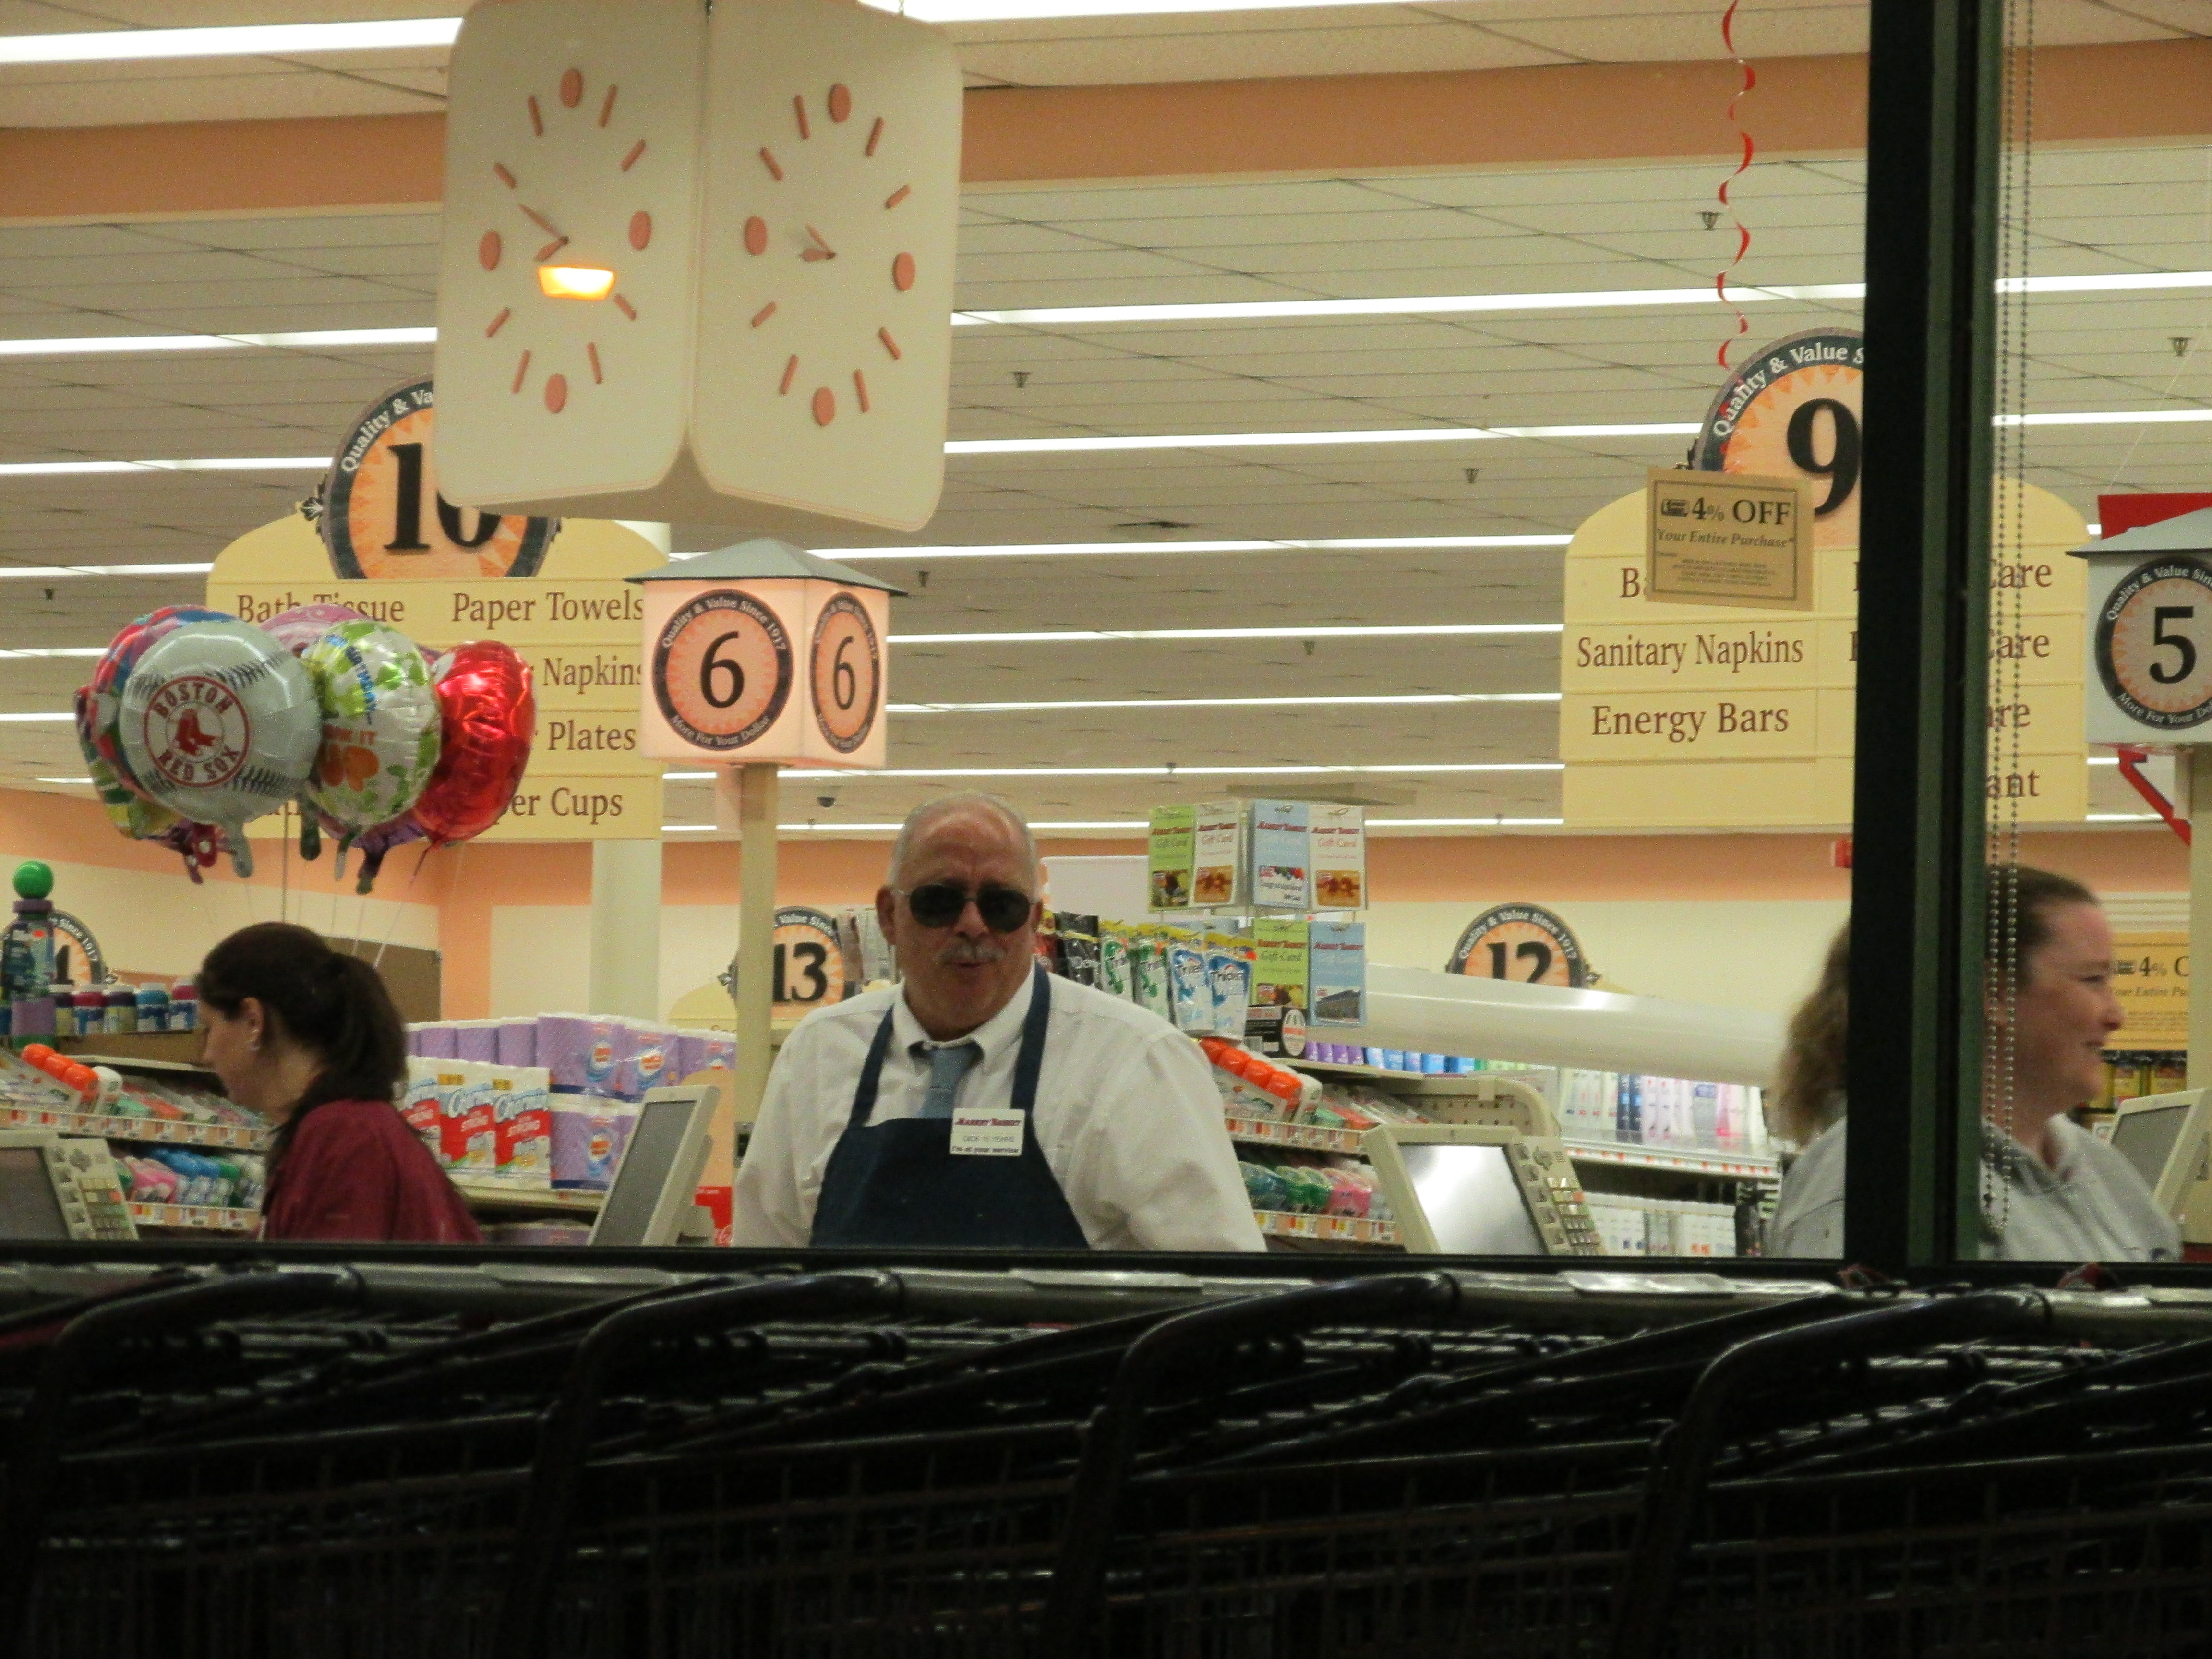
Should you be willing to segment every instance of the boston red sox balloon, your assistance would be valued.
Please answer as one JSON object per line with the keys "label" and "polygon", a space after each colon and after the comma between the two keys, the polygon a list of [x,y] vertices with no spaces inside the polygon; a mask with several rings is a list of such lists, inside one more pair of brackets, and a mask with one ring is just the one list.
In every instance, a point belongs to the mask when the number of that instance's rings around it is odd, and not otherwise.
{"label": "boston red sox balloon", "polygon": [[124,689],[120,727],[123,751],[134,776],[155,799],[185,818],[216,825],[224,831],[238,874],[250,875],[253,865],[243,830],[246,822],[282,807],[304,788],[321,741],[322,710],[309,672],[279,642],[258,628],[234,620],[185,623],[154,644],[136,664]]}

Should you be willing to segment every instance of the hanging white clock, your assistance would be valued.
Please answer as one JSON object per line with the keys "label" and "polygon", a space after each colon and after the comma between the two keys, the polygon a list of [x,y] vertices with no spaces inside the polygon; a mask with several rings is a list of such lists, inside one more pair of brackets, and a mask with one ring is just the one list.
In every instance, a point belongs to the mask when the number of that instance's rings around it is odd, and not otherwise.
{"label": "hanging white clock", "polygon": [[950,46],[929,27],[841,0],[721,0],[709,17],[694,0],[495,0],[471,9],[455,49],[439,325],[440,474],[456,504],[605,517],[702,520],[797,534],[852,522],[908,532],[926,525],[941,492],[957,198],[961,82]]}

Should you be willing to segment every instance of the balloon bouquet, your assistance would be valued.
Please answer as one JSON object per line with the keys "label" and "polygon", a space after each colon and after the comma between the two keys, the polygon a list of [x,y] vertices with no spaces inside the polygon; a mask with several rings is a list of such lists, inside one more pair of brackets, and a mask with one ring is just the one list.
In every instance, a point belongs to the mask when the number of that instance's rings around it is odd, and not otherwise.
{"label": "balloon bouquet", "polygon": [[535,707],[529,665],[498,641],[466,643],[431,659],[403,634],[343,605],[316,604],[283,612],[260,629],[213,609],[172,605],[138,619],[119,631],[76,701],[76,733],[102,806],[120,833],[178,849],[195,883],[225,847],[240,877],[252,873],[246,823],[296,801],[302,811],[302,856],[316,858],[324,833],[337,839],[340,875],[348,849],[363,854],[356,891],[368,893],[391,848],[419,839],[436,847],[471,839],[499,819],[518,788],[534,739]]}

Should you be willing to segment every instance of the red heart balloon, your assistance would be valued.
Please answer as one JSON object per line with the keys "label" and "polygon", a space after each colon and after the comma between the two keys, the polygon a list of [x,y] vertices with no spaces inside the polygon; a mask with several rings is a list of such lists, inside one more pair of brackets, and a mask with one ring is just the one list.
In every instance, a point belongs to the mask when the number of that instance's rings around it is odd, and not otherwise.
{"label": "red heart balloon", "polygon": [[489,829],[506,811],[518,788],[535,738],[535,703],[530,665],[510,647],[495,641],[460,645],[442,659],[435,688],[441,711],[441,757],[410,814],[436,846],[466,841]]}

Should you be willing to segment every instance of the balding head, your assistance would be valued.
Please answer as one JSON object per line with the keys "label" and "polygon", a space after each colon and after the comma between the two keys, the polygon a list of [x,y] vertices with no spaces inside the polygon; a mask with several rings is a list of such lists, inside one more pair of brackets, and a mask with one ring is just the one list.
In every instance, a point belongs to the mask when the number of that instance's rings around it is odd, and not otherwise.
{"label": "balding head", "polygon": [[1026,874],[1018,884],[1034,896],[1040,889],[1038,862],[1034,840],[1025,819],[1012,805],[1000,797],[981,792],[963,792],[936,798],[916,807],[906,817],[894,842],[887,879],[889,886],[903,890],[911,885],[917,854],[940,829],[959,822],[963,830],[972,835],[974,819],[996,823]]}
{"label": "balding head", "polygon": [[[984,794],[963,793],[939,798],[908,814],[895,846],[887,884],[877,894],[878,916],[899,961],[907,1006],[931,1037],[949,1042],[972,1031],[1007,1005],[1030,974],[1037,915],[1038,868],[1034,842],[1020,814],[1004,800]],[[1019,925],[1011,926],[1006,903],[1011,895]],[[915,911],[915,895],[922,896],[927,920]],[[987,908],[1000,925],[994,928],[984,915]]]}

